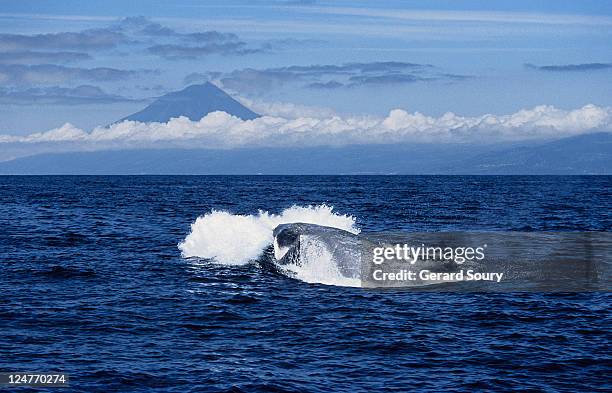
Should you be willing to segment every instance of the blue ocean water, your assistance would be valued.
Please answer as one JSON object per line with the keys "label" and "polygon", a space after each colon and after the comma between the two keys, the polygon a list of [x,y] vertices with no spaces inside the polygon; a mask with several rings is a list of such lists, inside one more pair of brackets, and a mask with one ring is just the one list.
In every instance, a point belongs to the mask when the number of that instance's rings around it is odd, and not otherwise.
{"label": "blue ocean water", "polygon": [[[214,209],[252,216],[260,209],[276,214],[292,206],[331,205],[336,212],[353,216],[361,231],[445,231],[449,230],[558,231],[609,231],[612,227],[612,177],[475,177],[463,176],[351,177],[96,176],[0,177],[0,371],[58,371],[70,373],[70,388],[50,391],[102,392],[160,391],[181,392],[274,392],[471,391],[608,391],[612,390],[611,293],[488,293],[382,292],[305,282],[282,276],[258,263],[216,264],[204,259],[182,257],[178,245],[189,234],[192,221]],[[245,246],[243,233],[222,246],[238,250]]]}

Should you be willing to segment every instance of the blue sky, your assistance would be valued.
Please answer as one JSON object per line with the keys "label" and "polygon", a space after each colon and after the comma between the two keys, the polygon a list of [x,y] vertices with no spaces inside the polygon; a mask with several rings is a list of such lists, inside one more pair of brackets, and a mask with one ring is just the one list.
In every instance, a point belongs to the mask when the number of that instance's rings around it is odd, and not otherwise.
{"label": "blue sky", "polygon": [[179,2],[111,1],[100,3],[77,1],[4,1],[0,10],[0,134],[21,135],[45,131],[68,122],[85,129],[107,124],[142,108],[152,97],[209,79],[235,95],[262,107],[262,103],[285,103],[326,108],[343,115],[384,116],[396,108],[438,117],[449,111],[464,116],[508,114],[543,104],[569,110],[591,104],[603,107],[612,106],[612,1],[244,1],[200,2],[184,0]]}

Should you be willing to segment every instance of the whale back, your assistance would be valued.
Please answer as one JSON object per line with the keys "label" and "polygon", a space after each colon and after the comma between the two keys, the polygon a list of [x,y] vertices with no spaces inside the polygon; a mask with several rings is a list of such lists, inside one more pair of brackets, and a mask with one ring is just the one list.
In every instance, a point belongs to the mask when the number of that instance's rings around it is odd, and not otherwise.
{"label": "whale back", "polygon": [[361,244],[359,236],[340,229],[312,224],[302,223],[291,223],[278,225],[273,231],[274,241],[274,254],[277,264],[290,268],[299,272],[311,268],[337,269],[337,273],[346,278],[355,279],[360,279],[361,269]]}

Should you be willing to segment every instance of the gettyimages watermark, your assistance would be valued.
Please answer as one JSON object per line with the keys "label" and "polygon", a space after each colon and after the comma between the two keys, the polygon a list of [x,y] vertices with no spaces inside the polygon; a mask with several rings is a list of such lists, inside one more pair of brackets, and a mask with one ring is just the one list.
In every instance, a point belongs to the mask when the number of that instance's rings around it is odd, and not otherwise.
{"label": "gettyimages watermark", "polygon": [[[421,264],[433,261],[444,264],[453,263],[457,265],[462,265],[466,262],[483,261],[485,257],[486,244],[479,247],[453,247],[427,246],[423,243],[417,247],[405,243],[392,246],[379,246],[372,249],[372,261],[376,266],[391,261],[403,261],[410,265],[414,265],[418,262]],[[393,272],[386,272],[381,268],[373,271],[372,278],[377,281],[416,281],[425,282],[429,281],[436,282],[447,281],[451,282],[462,281],[479,281],[483,280],[500,282],[503,277],[504,272],[488,272],[482,273],[471,270],[460,269],[448,272],[437,272],[426,269],[403,269]]]}
{"label": "gettyimages watermark", "polygon": [[524,291],[563,292],[608,291],[612,289],[611,275],[612,267],[612,234],[607,232],[431,232],[427,233],[380,233],[364,236],[360,239],[361,249],[361,283],[364,288],[404,288],[416,290],[491,292]]}

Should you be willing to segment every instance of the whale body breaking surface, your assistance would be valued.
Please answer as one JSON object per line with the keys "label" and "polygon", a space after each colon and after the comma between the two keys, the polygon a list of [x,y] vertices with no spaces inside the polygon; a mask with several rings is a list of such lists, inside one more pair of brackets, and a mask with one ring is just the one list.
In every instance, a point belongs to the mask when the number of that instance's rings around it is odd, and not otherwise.
{"label": "whale body breaking surface", "polygon": [[[605,262],[612,239],[603,233],[599,235],[574,233],[556,234],[521,232],[399,232],[361,233],[354,216],[338,214],[329,205],[291,206],[277,214],[261,211],[254,215],[239,215],[224,211],[213,211],[197,218],[191,226],[191,231],[178,246],[184,258],[193,258],[214,264],[231,265],[255,264],[261,267],[307,283],[369,288],[423,287],[433,284],[448,284],[434,287],[444,290],[494,291],[507,290],[554,290],[573,291],[585,288],[606,288],[604,279],[610,270]],[[408,245],[423,250],[450,248],[466,251],[461,255],[454,253],[452,259],[427,259],[421,253],[417,259],[385,258],[381,261],[379,250],[394,248],[399,244]],[[483,251],[482,260],[468,260],[468,252],[474,246]],[[593,251],[578,261],[574,252],[583,248]],[[458,261],[458,255],[465,261]]]}

